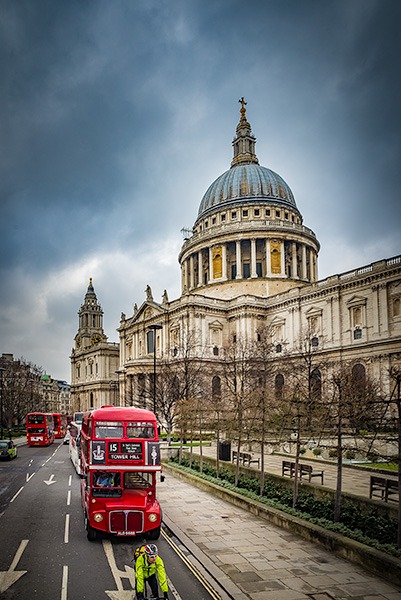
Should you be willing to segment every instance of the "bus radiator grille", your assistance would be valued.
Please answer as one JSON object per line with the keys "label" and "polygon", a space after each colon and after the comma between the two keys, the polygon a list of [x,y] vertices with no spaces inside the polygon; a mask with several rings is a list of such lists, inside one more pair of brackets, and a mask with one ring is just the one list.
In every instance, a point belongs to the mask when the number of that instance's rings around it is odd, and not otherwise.
{"label": "bus radiator grille", "polygon": [[127,531],[139,533],[143,531],[143,518],[144,520],[143,512],[139,511],[114,511],[110,512],[110,532],[115,533],[125,531]]}

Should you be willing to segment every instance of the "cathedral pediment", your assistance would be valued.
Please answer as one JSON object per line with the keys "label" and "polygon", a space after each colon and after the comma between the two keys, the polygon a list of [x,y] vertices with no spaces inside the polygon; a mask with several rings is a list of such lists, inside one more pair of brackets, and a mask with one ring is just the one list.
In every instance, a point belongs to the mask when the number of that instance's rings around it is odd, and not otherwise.
{"label": "cathedral pediment", "polygon": [[159,316],[162,317],[166,311],[160,307],[161,306],[153,301],[146,300],[137,311],[135,315],[134,314],[131,323],[146,322]]}
{"label": "cathedral pediment", "polygon": [[323,309],[320,307],[314,306],[312,307],[306,311],[306,316],[307,318],[321,316],[323,312]]}
{"label": "cathedral pediment", "polygon": [[346,304],[349,307],[360,306],[366,304],[367,300],[366,297],[364,297],[357,295],[355,295],[347,301]]}

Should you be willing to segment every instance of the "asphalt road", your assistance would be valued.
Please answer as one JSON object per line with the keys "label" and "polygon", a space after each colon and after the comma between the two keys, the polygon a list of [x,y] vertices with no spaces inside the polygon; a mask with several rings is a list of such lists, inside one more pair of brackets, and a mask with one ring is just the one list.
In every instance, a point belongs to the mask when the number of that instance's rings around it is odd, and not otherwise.
{"label": "asphalt road", "polygon": [[[80,481],[69,458],[68,447],[57,442],[48,448],[19,446],[17,459],[0,463],[0,599],[5,600],[30,600],[36,598],[43,600],[97,600],[109,598],[113,600],[134,600],[134,575],[133,550],[143,541],[139,537],[129,540],[107,536],[95,542],[89,542],[86,537],[80,498]],[[208,585],[192,564],[190,554],[165,531],[158,542],[159,551],[165,563],[171,590],[169,596],[178,600],[207,600],[220,597]]]}

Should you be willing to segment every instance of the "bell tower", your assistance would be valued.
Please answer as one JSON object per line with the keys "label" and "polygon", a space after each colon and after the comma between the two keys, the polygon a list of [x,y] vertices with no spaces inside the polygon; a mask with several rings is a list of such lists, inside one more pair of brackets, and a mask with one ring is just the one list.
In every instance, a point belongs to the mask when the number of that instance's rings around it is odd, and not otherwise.
{"label": "bell tower", "polygon": [[103,310],[97,299],[91,277],[84,300],[79,310],[79,322],[78,331],[74,338],[75,346],[72,350],[70,358],[71,362],[71,402],[73,411],[84,411],[107,404],[118,405],[119,400],[118,379],[117,372],[119,364],[119,344],[108,341],[103,328]]}
{"label": "bell tower", "polygon": [[103,311],[101,306],[98,302],[91,278],[90,278],[88,288],[83,302],[78,313],[79,317],[79,325],[78,332],[75,337],[75,346],[77,350],[86,348],[107,340],[103,330]]}

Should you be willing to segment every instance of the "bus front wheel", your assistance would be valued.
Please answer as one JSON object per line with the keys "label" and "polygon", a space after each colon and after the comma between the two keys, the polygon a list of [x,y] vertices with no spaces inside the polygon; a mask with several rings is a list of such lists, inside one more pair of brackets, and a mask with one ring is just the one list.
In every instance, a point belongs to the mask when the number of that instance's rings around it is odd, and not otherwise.
{"label": "bus front wheel", "polygon": [[156,528],[147,532],[146,537],[148,540],[158,540],[160,536],[160,532],[161,530],[160,526]]}
{"label": "bus front wheel", "polygon": [[87,532],[87,539],[92,542],[93,540],[94,542],[97,538],[97,530],[90,526],[89,521],[86,514],[85,515],[85,528]]}

